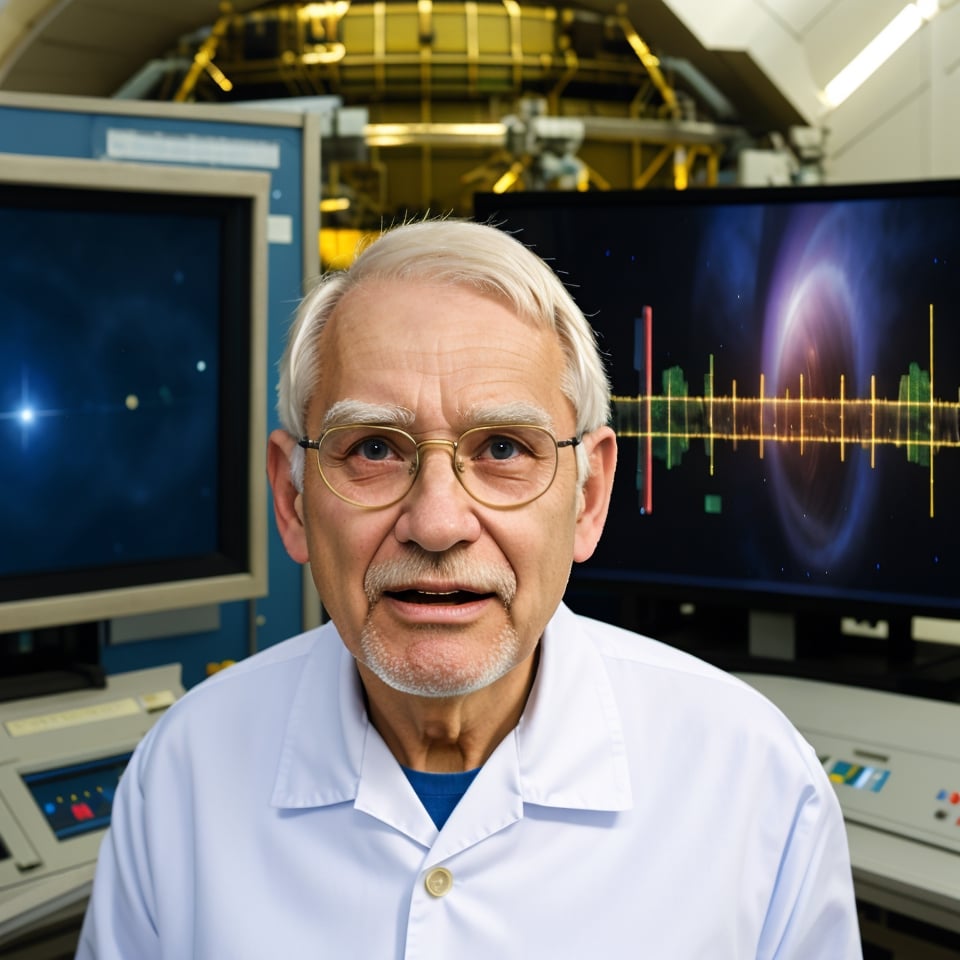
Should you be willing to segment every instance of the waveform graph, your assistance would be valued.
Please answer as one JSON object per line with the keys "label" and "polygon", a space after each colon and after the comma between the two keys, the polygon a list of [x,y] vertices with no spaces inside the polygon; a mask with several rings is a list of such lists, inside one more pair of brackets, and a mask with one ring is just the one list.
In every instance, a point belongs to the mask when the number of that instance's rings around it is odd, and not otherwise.
{"label": "waveform graph", "polygon": [[661,370],[657,392],[653,392],[651,314],[648,308],[637,322],[638,340],[645,346],[635,354],[636,367],[647,392],[613,398],[613,425],[619,436],[638,441],[637,489],[641,514],[653,513],[653,461],[659,461],[669,471],[679,468],[695,442],[703,445],[709,474],[715,473],[717,448],[722,444],[769,462],[779,501],[788,515],[784,522],[806,532],[805,554],[815,552],[819,542],[837,547],[839,526],[861,492],[861,471],[878,469],[878,454],[892,449],[909,464],[928,470],[928,515],[935,516],[935,459],[942,453],[960,448],[960,400],[937,398],[934,391],[933,310],[931,306],[929,354],[925,364],[910,360],[892,389],[885,395],[871,373],[865,395],[850,395],[847,372],[835,362],[826,378],[821,364],[794,371],[789,380],[778,370],[775,391],[764,371],[759,371],[755,382],[744,386],[733,379],[719,391],[714,354],[707,354],[701,389],[691,388],[691,377],[678,365]]}

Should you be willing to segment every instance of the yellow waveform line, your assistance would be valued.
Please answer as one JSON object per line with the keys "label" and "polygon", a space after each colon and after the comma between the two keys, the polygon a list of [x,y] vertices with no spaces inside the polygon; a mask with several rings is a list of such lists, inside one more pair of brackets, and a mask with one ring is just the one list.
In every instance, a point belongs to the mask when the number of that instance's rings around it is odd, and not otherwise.
{"label": "yellow waveform line", "polygon": [[929,432],[930,436],[929,467],[930,472],[929,481],[929,517],[934,518],[934,396],[934,308],[932,302],[929,306],[929,367],[930,389],[930,427]]}
{"label": "yellow waveform line", "polygon": [[[695,439],[703,440],[710,455],[711,470],[716,471],[716,442],[731,442],[735,451],[740,441],[755,442],[765,454],[765,443],[802,444],[803,451],[811,444],[836,444],[842,448],[842,459],[846,459],[846,448],[852,443],[870,451],[870,466],[875,469],[880,445],[897,448],[924,445],[931,459],[944,450],[960,449],[960,403],[942,400],[920,400],[884,399],[877,397],[876,378],[872,377],[868,398],[845,397],[837,398],[808,397],[804,389],[802,400],[764,396],[745,398],[738,396],[735,381],[730,396],[691,396],[671,394],[665,398],[613,397],[618,410],[615,427],[622,438],[643,438],[649,443],[666,439],[669,466],[680,465],[676,453]],[[644,422],[626,415],[627,407],[640,406],[653,414]],[[916,416],[921,412],[930,436],[921,439],[916,427]],[[799,424],[796,415],[801,408],[804,414]],[[843,428],[839,425],[842,412]]]}
{"label": "yellow waveform line", "polygon": [[[789,409],[790,403],[790,395],[789,388],[786,387],[783,400],[783,406],[785,411]],[[790,440],[790,422],[789,417],[785,417],[785,421],[786,425],[785,430],[785,439]],[[780,421],[778,416],[774,423],[774,432],[776,436]]]}
{"label": "yellow waveform line", "polygon": [[799,376],[799,392],[800,414],[800,454],[803,455],[804,449],[804,420],[803,416],[804,386],[804,374],[801,372]]}
{"label": "yellow waveform line", "polygon": [[845,375],[841,373],[840,380],[840,458],[841,462],[845,462],[845,445],[844,441],[845,415]]}
{"label": "yellow waveform line", "polygon": [[[739,441],[787,444],[798,442],[792,438],[752,429],[740,430],[735,434],[731,431],[714,431],[711,435],[702,430],[680,430],[672,429],[665,432],[655,430],[642,432],[629,429],[619,429],[616,434],[622,439],[637,439],[646,438],[681,441],[702,440],[735,443]],[[806,433],[805,444],[840,444],[838,436],[825,433]],[[955,450],[960,449],[960,440],[940,439],[935,445],[939,452],[945,449]],[[877,439],[877,445],[888,444],[897,447],[903,447],[906,441],[894,439],[885,440]],[[870,448],[870,440],[865,438],[860,445],[864,448]],[[855,438],[847,437],[845,442],[848,446]]]}
{"label": "yellow waveform line", "polygon": [[764,398],[765,378],[762,371],[760,375],[759,387],[760,419],[759,418],[760,428],[759,453],[759,458],[763,460],[764,452],[764,443],[763,436],[764,432],[763,423],[763,414]]}
{"label": "yellow waveform line", "polygon": [[714,425],[714,408],[713,404],[714,398],[714,355],[710,353],[709,362],[708,378],[710,403],[708,409],[708,421],[711,438],[708,443],[709,455],[709,475],[714,477],[714,443],[712,436]]}
{"label": "yellow waveform line", "polygon": [[[732,422],[734,435],[736,436],[737,416],[737,404],[736,381],[735,378],[732,382],[732,387],[731,391],[732,397]],[[737,450],[737,442],[735,437],[733,443],[733,449]]]}
{"label": "yellow waveform line", "polygon": [[672,441],[672,383],[668,380],[667,389],[667,422],[668,426],[666,438],[667,438],[666,453],[666,464],[668,469],[671,469],[673,465],[672,460],[672,452],[673,446]]}

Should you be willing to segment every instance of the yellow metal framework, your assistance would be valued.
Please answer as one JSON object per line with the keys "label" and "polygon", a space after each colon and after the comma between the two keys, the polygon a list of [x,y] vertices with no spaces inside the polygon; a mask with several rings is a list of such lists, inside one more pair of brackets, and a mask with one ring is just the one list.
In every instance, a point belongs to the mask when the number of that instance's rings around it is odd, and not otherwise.
{"label": "yellow metal framework", "polygon": [[[614,90],[629,91],[652,85],[664,102],[657,107],[657,115],[676,117],[679,112],[676,96],[650,49],[627,18],[624,7],[612,14],[546,6],[522,6],[514,0],[495,2],[434,0],[353,2],[338,0],[323,3],[285,4],[241,14],[225,10],[194,57],[194,63],[176,93],[175,100],[191,100],[213,64],[236,86],[281,82],[287,86],[289,95],[333,94],[374,99],[459,97],[517,96],[533,90],[555,104],[573,81],[596,89],[600,98]],[[588,27],[593,44],[578,37]]]}
{"label": "yellow metal framework", "polygon": [[[488,150],[488,159],[460,179],[481,189],[521,189],[531,157],[513,156],[478,130],[495,124],[442,124],[436,119],[451,112],[438,104],[471,102],[474,115],[487,104],[489,114],[532,94],[545,100],[550,115],[577,115],[577,104],[600,102],[612,125],[620,118],[620,130],[603,138],[624,145],[630,156],[629,186],[640,189],[665,180],[681,190],[693,181],[715,186],[724,144],[722,135],[692,135],[679,99],[657,57],[629,19],[625,4],[606,14],[571,7],[523,6],[514,0],[363,0],[330,0],[314,3],[282,4],[237,15],[226,3],[175,93],[175,101],[218,97],[224,92],[268,86],[289,96],[336,95],[346,104],[358,103],[397,113],[406,104],[404,123],[370,124],[365,134],[375,168],[382,169],[380,150],[403,146],[419,151],[419,192],[422,205],[430,204],[436,150],[475,148]],[[576,188],[604,189],[610,185],[602,174],[585,163]],[[638,129],[640,121],[658,124],[658,130]]]}

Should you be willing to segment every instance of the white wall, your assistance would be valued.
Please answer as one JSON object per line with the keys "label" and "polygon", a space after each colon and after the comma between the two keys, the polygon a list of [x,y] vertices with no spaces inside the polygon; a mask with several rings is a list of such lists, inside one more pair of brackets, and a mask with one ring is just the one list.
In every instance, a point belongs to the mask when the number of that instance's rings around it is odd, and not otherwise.
{"label": "white wall", "polygon": [[830,182],[902,179],[960,177],[960,4],[943,11],[920,31],[863,86],[844,103],[823,117],[822,122],[828,129],[826,175]]}
{"label": "white wall", "polygon": [[904,6],[908,0],[723,0],[664,0],[708,49],[742,50],[749,54],[811,125],[827,130],[825,176],[827,182],[839,182],[960,177],[960,0],[940,0],[945,8],[927,24],[846,102],[830,112],[820,102],[818,93]]}

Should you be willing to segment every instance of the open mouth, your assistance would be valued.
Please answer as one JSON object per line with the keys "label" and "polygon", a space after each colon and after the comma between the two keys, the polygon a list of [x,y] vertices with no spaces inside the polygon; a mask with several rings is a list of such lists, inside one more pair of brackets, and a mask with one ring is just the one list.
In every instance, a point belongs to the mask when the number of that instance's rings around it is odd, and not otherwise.
{"label": "open mouth", "polygon": [[400,591],[387,591],[385,595],[402,602],[430,605],[459,605],[493,597],[494,593],[480,593],[464,590],[460,590],[437,592],[412,589]]}

